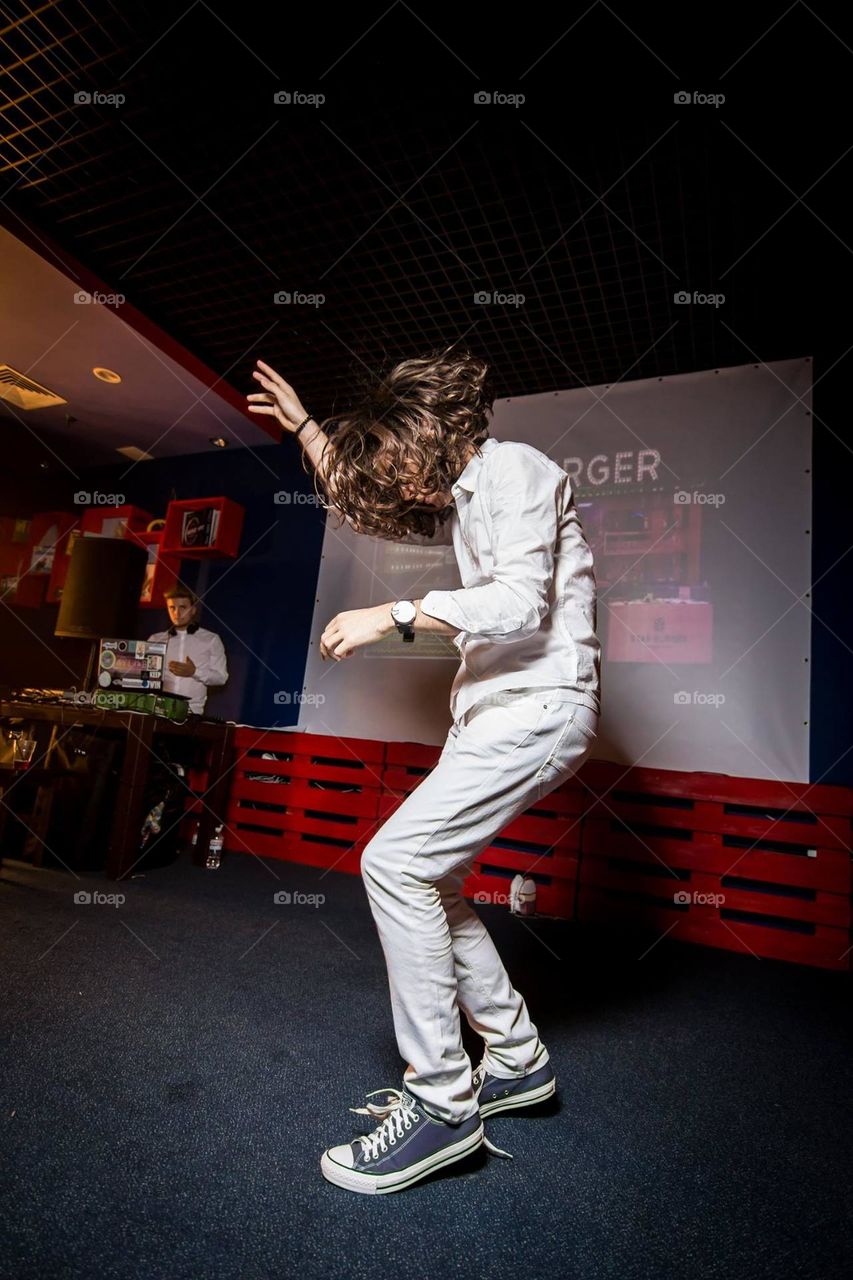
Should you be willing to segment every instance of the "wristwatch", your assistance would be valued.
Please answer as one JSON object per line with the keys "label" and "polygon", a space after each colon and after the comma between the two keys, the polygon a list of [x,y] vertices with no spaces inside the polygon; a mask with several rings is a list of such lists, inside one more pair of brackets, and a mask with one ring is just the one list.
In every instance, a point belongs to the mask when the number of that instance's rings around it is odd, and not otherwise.
{"label": "wristwatch", "polygon": [[413,624],[418,613],[415,604],[409,600],[401,600],[395,602],[391,607],[391,615],[397,628],[405,642],[414,642],[415,634]]}

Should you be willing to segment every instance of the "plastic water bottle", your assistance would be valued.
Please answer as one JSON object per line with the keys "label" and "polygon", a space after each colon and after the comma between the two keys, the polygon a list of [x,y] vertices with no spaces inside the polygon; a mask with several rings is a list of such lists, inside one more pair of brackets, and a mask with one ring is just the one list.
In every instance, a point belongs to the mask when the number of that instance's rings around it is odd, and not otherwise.
{"label": "plastic water bottle", "polygon": [[210,839],[208,855],[206,862],[206,867],[210,869],[218,869],[221,863],[221,857],[223,845],[223,838],[222,833],[224,824],[221,824],[216,827],[214,834]]}

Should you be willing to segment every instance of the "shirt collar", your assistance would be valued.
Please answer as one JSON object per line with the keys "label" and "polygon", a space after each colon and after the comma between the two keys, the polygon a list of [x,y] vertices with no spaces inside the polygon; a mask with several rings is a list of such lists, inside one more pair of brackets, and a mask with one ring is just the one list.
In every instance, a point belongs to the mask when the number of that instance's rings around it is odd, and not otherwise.
{"label": "shirt collar", "polygon": [[500,442],[493,438],[489,437],[480,444],[481,456],[476,453],[472,456],[455,482],[454,491],[457,485],[471,493],[475,490],[481,466],[485,458]]}

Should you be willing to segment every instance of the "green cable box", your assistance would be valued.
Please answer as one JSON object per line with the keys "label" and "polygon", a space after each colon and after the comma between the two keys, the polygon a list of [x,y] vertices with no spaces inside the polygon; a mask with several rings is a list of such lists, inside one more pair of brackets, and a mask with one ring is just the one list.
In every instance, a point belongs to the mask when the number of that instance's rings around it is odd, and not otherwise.
{"label": "green cable box", "polygon": [[122,711],[138,711],[156,715],[182,724],[189,716],[189,700],[178,696],[156,691],[98,690],[93,696],[93,704],[103,709]]}

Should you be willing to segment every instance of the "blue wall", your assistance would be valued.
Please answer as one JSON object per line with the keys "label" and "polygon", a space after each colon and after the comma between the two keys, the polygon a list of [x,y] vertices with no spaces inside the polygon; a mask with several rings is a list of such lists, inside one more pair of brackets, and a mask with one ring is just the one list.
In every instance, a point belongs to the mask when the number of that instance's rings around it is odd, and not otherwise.
{"label": "blue wall", "polygon": [[[850,534],[851,512],[851,449],[819,420],[815,420],[813,458],[813,588],[811,598],[799,606],[813,609],[811,644],[811,729],[810,782],[853,786],[853,573],[853,551]],[[849,412],[844,394],[827,396],[820,410],[845,426]]]}

